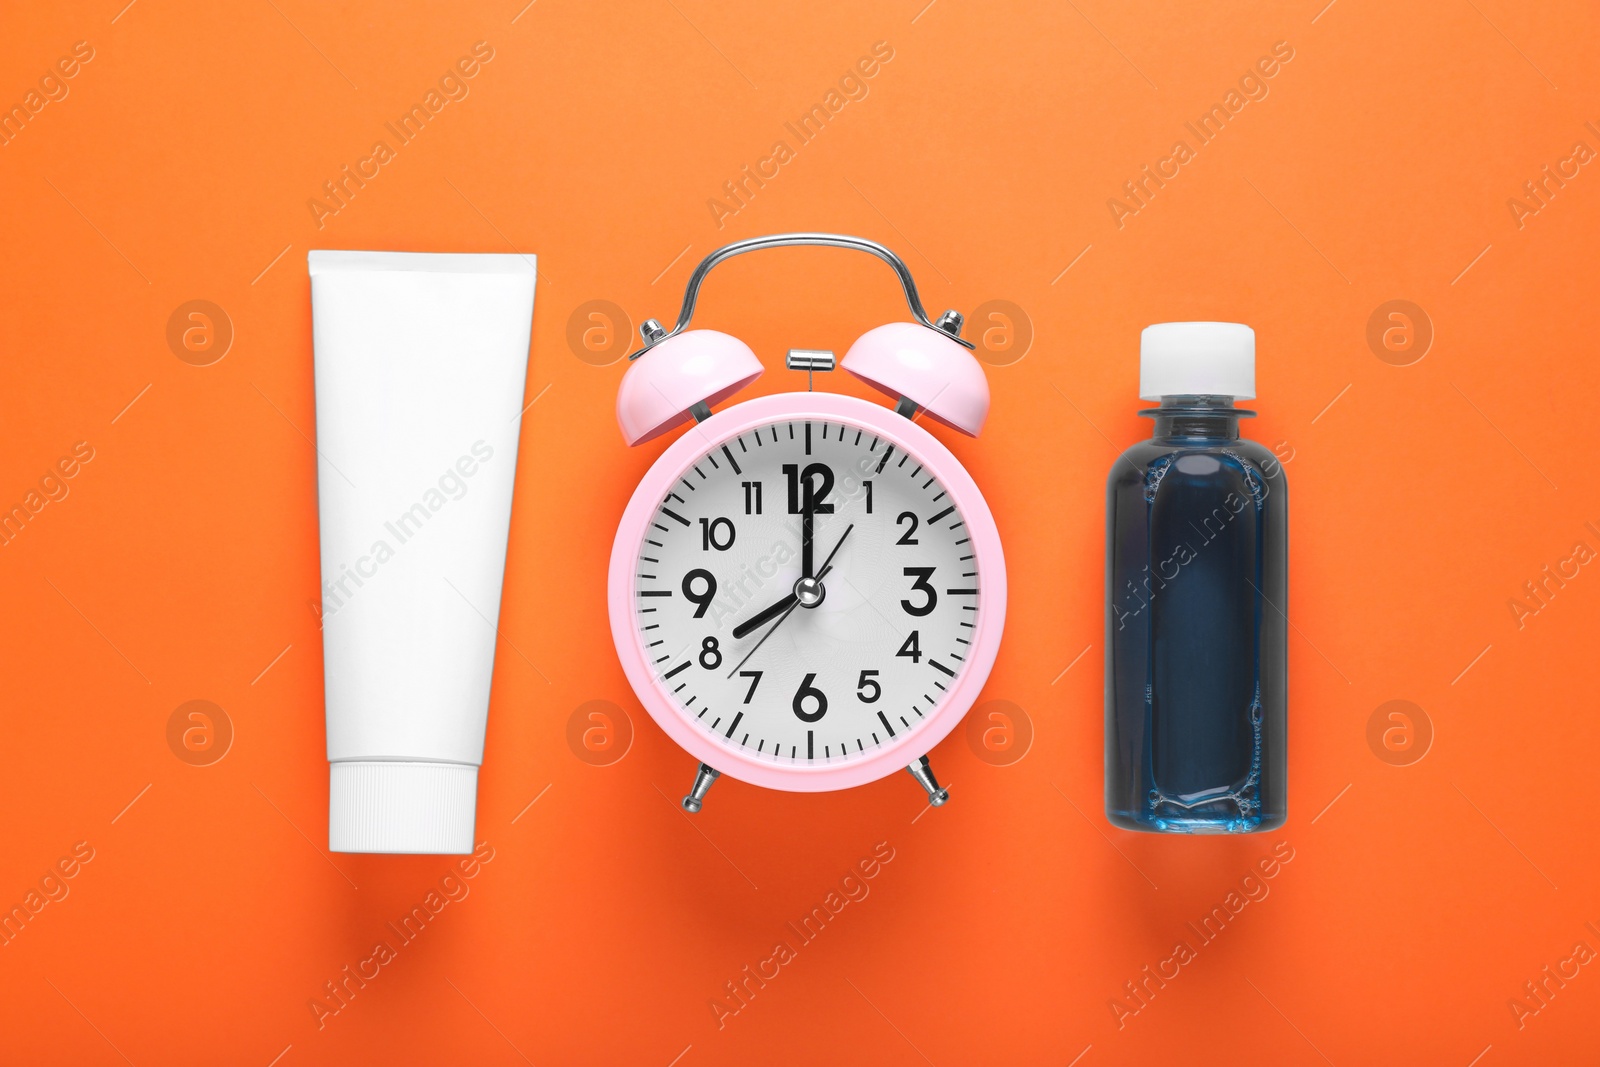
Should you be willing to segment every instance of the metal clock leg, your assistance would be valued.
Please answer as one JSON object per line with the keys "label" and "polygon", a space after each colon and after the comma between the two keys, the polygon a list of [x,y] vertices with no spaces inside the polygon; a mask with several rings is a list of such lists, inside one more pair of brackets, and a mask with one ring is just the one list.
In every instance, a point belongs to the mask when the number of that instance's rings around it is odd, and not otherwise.
{"label": "metal clock leg", "polygon": [[683,797],[681,803],[684,810],[692,814],[700,811],[703,805],[703,801],[712,784],[720,777],[720,772],[704,763],[700,763],[694,782],[689,794]]}
{"label": "metal clock leg", "polygon": [[923,756],[916,762],[908,766],[907,770],[926,791],[930,805],[935,807],[944,805],[949,799],[948,789],[939,785],[932,771],[927,757]]}

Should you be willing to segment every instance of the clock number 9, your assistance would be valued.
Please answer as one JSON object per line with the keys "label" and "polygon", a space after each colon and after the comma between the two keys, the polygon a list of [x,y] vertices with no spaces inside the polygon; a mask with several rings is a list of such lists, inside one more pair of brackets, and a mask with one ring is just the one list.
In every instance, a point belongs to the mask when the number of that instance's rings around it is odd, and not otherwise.
{"label": "clock number 9", "polygon": [[913,593],[919,591],[927,594],[924,603],[915,606],[910,599],[902,599],[901,604],[904,610],[910,615],[920,617],[930,614],[937,604],[937,593],[929,581],[935,571],[935,567],[905,567],[903,571],[904,575],[915,579],[912,586]]}
{"label": "clock number 9", "polygon": [[[822,718],[828,709],[828,701],[826,695],[819,689],[811,685],[816,677],[816,673],[807,673],[793,699],[792,707],[797,718],[806,723],[814,723]],[[814,699],[816,706],[814,711],[809,712],[805,710],[805,702],[808,697]]]}
{"label": "clock number 9", "polygon": [[[710,571],[703,569],[693,569],[686,574],[682,583],[682,592],[686,599],[697,606],[693,618],[698,619],[702,618],[715,598],[717,585],[715,577]],[[703,583],[703,591],[696,593],[696,583]]]}

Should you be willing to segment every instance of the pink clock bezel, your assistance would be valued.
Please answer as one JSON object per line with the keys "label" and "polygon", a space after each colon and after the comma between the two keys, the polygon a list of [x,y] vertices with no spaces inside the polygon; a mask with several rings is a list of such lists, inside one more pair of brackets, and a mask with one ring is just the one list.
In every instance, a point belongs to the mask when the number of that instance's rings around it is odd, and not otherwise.
{"label": "pink clock bezel", "polygon": [[[902,769],[931,750],[956,727],[977,698],[992,669],[1003,630],[1006,605],[1006,572],[1001,542],[990,510],[978,487],[959,460],[929,432],[890,409],[855,397],[832,393],[792,392],[763,396],[731,406],[692,426],[658,458],[640,481],[620,521],[608,569],[608,605],[613,639],[624,671],[641,703],[660,727],[691,756],[736,779],[764,787],[797,792],[827,791],[862,785]],[[695,461],[719,445],[758,426],[789,419],[841,420],[868,429],[912,456],[939,479],[966,522],[977,563],[981,593],[968,662],[940,705],[917,727],[873,752],[848,762],[810,766],[770,762],[723,743],[698,728],[657,679],[635,620],[634,568],[654,515],[678,478]]]}

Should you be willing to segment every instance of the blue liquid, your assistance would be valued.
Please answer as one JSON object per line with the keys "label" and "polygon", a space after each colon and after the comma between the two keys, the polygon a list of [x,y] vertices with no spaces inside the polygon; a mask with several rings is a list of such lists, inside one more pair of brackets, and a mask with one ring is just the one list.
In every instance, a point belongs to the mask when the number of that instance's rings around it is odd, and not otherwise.
{"label": "blue liquid", "polygon": [[1267,448],[1238,436],[1238,418],[1251,416],[1226,397],[1166,397],[1161,408],[1142,413],[1156,420],[1156,437],[1124,452],[1108,478],[1106,741],[1106,807],[1111,823],[1127,829],[1160,832],[1254,832],[1281,826],[1286,818],[1287,550],[1287,486],[1281,465]]}

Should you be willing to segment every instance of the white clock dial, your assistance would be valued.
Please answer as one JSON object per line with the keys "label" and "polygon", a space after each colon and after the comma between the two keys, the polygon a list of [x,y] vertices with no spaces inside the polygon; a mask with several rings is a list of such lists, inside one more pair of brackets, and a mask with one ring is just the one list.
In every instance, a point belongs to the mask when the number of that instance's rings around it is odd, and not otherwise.
{"label": "white clock dial", "polygon": [[[634,581],[636,624],[656,678],[687,716],[721,745],[780,763],[844,763],[918,730],[961,676],[972,648],[981,590],[979,569],[963,516],[924,462],[869,430],[834,420],[781,420],[727,439],[688,467],[656,510],[637,559]],[[811,506],[811,579],[806,581],[807,498]]]}

